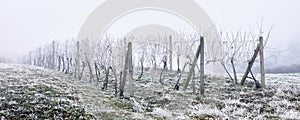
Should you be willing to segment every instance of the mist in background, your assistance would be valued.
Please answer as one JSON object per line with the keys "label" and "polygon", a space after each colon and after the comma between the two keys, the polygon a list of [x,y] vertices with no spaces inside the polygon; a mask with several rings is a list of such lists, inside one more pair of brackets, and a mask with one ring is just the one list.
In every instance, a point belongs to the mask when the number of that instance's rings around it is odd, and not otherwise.
{"label": "mist in background", "polygon": [[[54,40],[62,40],[74,38],[76,37],[82,24],[91,12],[104,1],[102,0],[91,0],[87,1],[79,0],[25,0],[0,0],[0,57],[16,60],[26,54],[31,50],[35,49],[40,46],[49,43]],[[252,29],[257,30],[263,18],[263,26],[266,33],[272,25],[274,25],[268,45],[266,49],[266,67],[268,68],[285,65],[299,64],[300,58],[299,54],[300,50],[300,21],[300,6],[300,0],[246,0],[228,0],[224,1],[216,0],[195,0],[208,14],[219,30],[226,32],[243,30],[243,31]],[[169,3],[173,5],[177,3]]]}

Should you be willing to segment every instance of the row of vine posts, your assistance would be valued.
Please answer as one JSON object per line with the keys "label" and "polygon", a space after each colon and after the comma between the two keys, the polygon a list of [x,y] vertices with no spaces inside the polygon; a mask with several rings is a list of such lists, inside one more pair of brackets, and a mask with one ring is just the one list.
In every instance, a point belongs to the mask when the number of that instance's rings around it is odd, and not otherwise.
{"label": "row of vine posts", "polygon": [[[90,80],[90,82],[97,80],[97,86],[101,80],[101,70],[105,75],[102,89],[106,90],[109,82],[109,76],[112,72],[115,80],[114,86],[115,92],[115,96],[119,95],[120,97],[124,97],[126,81],[128,81],[130,86],[128,91],[130,96],[134,96],[133,80],[133,58],[132,47],[134,43],[128,41],[127,47],[124,48],[123,59],[120,60],[124,62],[119,64],[123,64],[122,70],[119,72],[116,71],[116,67],[112,65],[108,66],[103,65],[96,62],[92,63],[91,60],[93,56],[89,55],[91,51],[85,51],[81,48],[87,47],[78,41],[72,40],[65,43],[65,46],[58,41],[53,41],[51,45],[47,45],[44,47],[40,47],[35,51],[29,52],[24,61],[24,63],[28,64],[56,70],[64,73],[73,75],[77,80],[83,79],[86,69],[88,69]],[[266,86],[265,82],[264,63],[264,44],[263,36],[259,38],[259,43],[256,48],[252,57],[248,62],[248,66],[241,80],[241,85],[244,85],[246,79],[250,78],[254,80],[257,88],[265,88]],[[185,64],[181,72],[184,72],[186,65],[190,65],[187,75],[186,81],[183,87],[183,90],[186,90],[193,75],[197,66],[199,70],[200,76],[200,94],[204,96],[204,83],[205,49],[205,44],[204,37],[200,37],[200,43],[197,48],[194,58],[190,63]],[[260,57],[260,61],[261,81],[260,84],[255,78],[252,71],[252,67],[259,53]],[[172,46],[172,36],[169,36],[169,66],[172,71],[172,57],[173,53]],[[179,81],[181,78],[181,73],[175,86],[174,90],[179,90]],[[141,60],[141,66],[142,66],[140,78],[143,73],[143,64]],[[112,50],[108,50],[107,55],[108,56],[112,54]],[[178,72],[180,71],[179,66],[179,57],[177,58],[178,68]],[[197,65],[197,62],[200,56],[200,68]],[[166,63],[165,59],[164,66],[161,73],[162,74],[165,69]],[[101,59],[107,59],[106,57],[100,56]],[[252,77],[248,77],[249,72]],[[106,45],[107,48],[112,46]],[[236,76],[235,74],[235,79],[237,79]],[[229,72],[225,69],[227,73]],[[193,92],[195,91],[193,88]]]}

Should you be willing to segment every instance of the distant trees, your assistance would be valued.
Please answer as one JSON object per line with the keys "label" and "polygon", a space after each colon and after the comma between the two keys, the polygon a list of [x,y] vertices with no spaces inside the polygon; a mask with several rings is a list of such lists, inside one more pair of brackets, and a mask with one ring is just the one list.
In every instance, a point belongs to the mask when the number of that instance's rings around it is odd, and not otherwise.
{"label": "distant trees", "polygon": [[9,63],[13,61],[9,59],[8,58],[2,57],[0,55],[0,63]]}
{"label": "distant trees", "polygon": [[266,73],[278,74],[279,73],[300,73],[300,64],[293,64],[291,65],[285,66],[281,66],[272,68],[268,68],[266,69]]}

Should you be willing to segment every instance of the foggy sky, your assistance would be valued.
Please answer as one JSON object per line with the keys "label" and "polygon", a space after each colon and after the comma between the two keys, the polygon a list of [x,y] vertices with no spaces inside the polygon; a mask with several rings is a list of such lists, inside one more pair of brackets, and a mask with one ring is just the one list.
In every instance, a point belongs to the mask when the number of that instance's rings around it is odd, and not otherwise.
{"label": "foggy sky", "polygon": [[[54,40],[62,40],[69,38],[76,37],[83,22],[94,9],[104,1],[102,0],[91,0],[87,1],[81,0],[19,0],[0,0],[0,56],[11,58],[16,58],[16,56],[20,56],[37,47]],[[226,31],[236,31],[241,29],[246,30],[250,28],[257,29],[261,20],[264,19],[264,26],[266,30],[272,25],[276,27],[273,29],[271,39],[269,43],[269,47],[287,51],[286,54],[292,56],[299,51],[300,40],[300,13],[300,1],[298,0],[225,0],[195,0],[208,14],[219,29]],[[295,56],[299,61],[299,57]]]}

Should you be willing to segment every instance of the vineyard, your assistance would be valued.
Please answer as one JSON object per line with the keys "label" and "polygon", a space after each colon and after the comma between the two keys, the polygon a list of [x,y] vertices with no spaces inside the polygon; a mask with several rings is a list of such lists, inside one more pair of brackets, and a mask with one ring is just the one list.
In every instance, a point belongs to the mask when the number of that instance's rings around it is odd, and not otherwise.
{"label": "vineyard", "polygon": [[[299,82],[295,81],[279,83],[284,77],[264,73],[264,50],[268,41],[270,32],[264,38],[258,34],[251,34],[244,32],[231,33],[221,33],[217,36],[206,35],[206,37],[197,34],[176,36],[164,35],[141,37],[134,37],[119,39],[110,38],[100,39],[93,39],[56,41],[32,51],[22,59],[25,65],[13,65],[1,64],[1,118],[7,119],[16,118],[36,118],[79,119],[115,119],[119,118],[134,119],[238,119],[242,118],[253,119],[299,119]],[[254,73],[253,68],[257,62],[260,67],[260,74]],[[291,75],[291,79],[298,79],[298,75]]]}
{"label": "vineyard", "polygon": [[[87,38],[79,41],[74,39],[62,41],[54,41],[50,44],[42,46],[26,55],[23,60],[25,64],[48,68],[59,71],[66,74],[70,74],[78,80],[82,80],[97,84],[102,84],[103,89],[107,89],[108,80],[110,77],[114,78],[115,83],[115,94],[120,93],[120,96],[123,96],[125,81],[132,85],[134,81],[142,78],[145,70],[154,71],[161,71],[159,82],[164,86],[164,73],[167,71],[180,73],[176,86],[177,90],[182,81],[187,83],[182,88],[187,89],[190,79],[201,78],[201,85],[204,85],[204,77],[208,75],[213,76],[227,74],[230,79],[237,84],[241,82],[242,86],[247,78],[253,79],[257,85],[258,88],[265,87],[264,72],[264,61],[263,50],[268,41],[270,32],[266,34],[267,38],[259,37],[262,33],[257,34],[242,32],[232,33],[221,33],[217,35],[203,34],[207,37],[198,34],[186,35],[188,34],[174,35],[162,35],[124,38],[122,39],[107,37],[103,39],[93,39]],[[252,67],[256,61],[260,61],[261,81],[261,85],[255,78]],[[237,73],[241,73],[241,71],[246,71],[242,78],[237,78]],[[182,74],[187,74],[186,81],[179,80],[183,77]],[[139,73],[139,76],[134,76],[133,73]],[[198,83],[193,82],[193,86]],[[252,76],[249,78],[248,74]]]}

